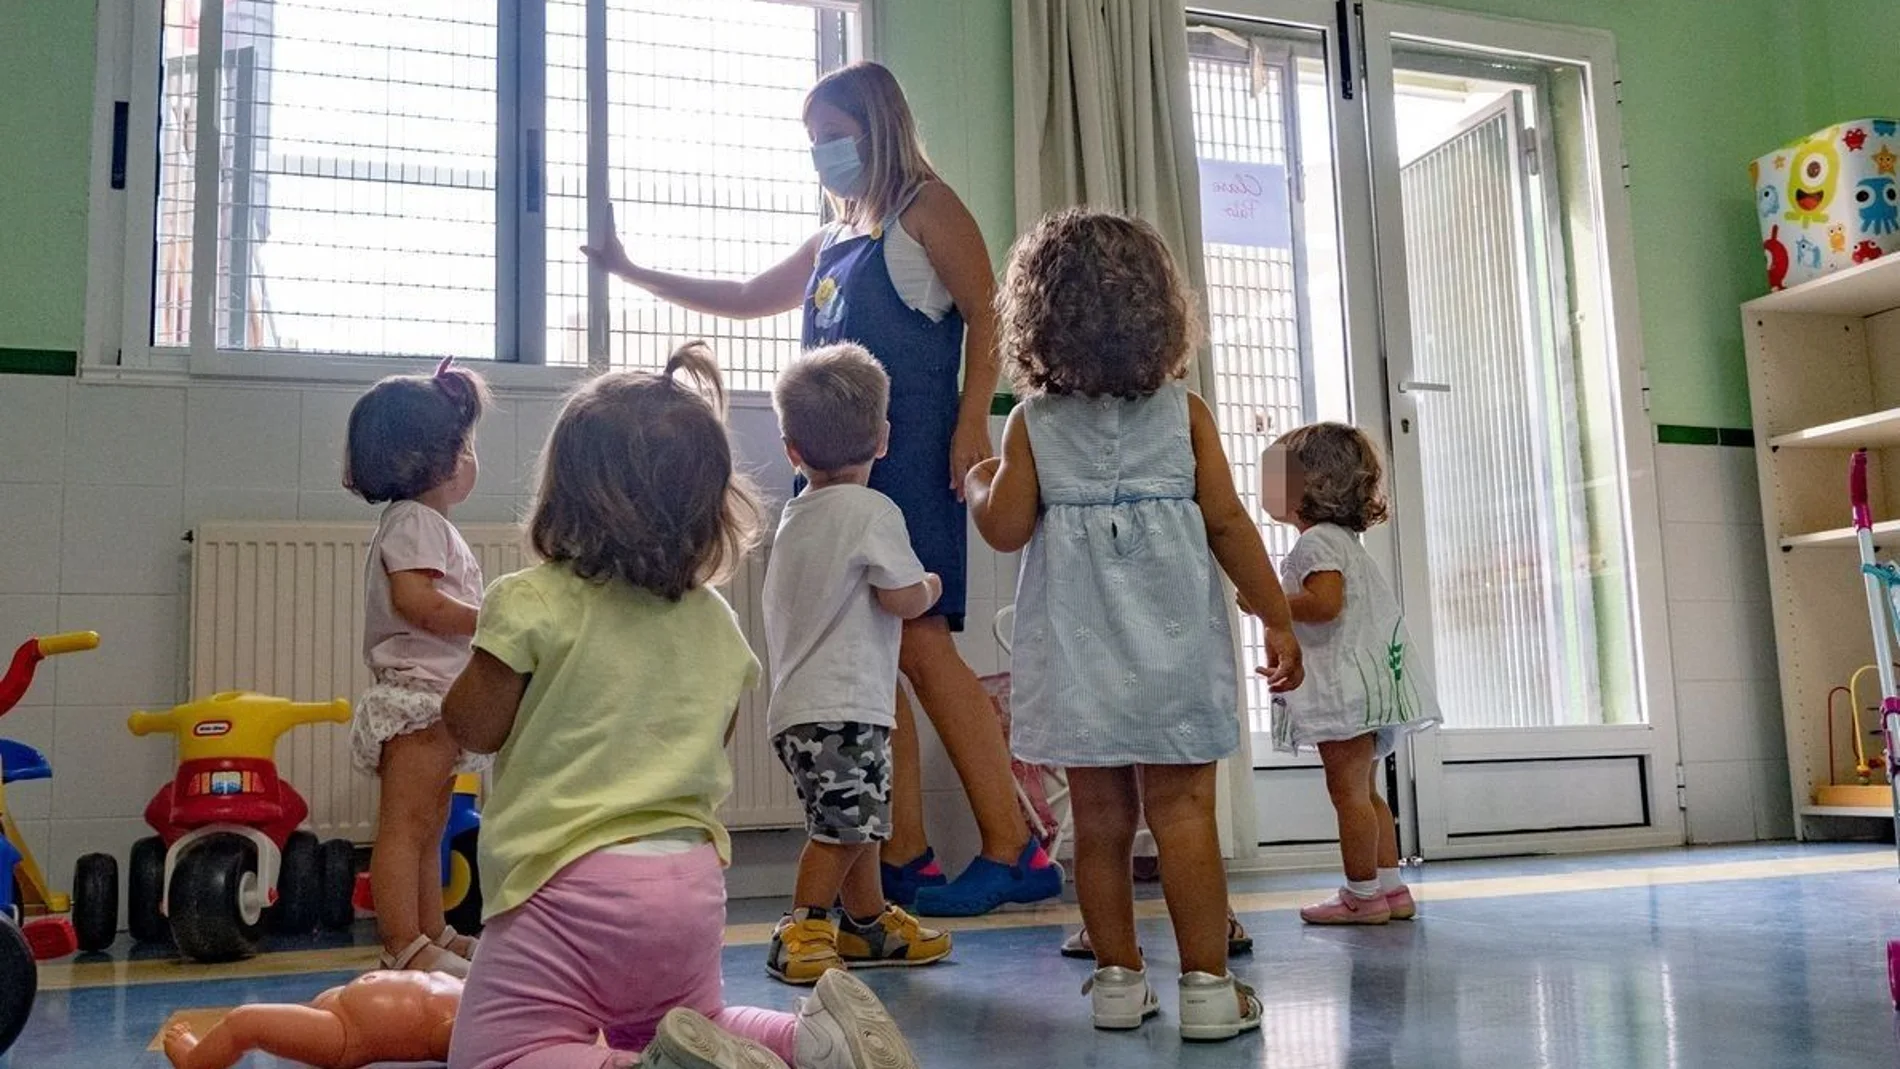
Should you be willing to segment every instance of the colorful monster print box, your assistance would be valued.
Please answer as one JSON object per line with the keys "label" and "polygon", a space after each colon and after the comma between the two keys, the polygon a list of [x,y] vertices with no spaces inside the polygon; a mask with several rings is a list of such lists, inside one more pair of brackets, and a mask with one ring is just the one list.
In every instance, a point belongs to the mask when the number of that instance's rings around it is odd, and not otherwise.
{"label": "colorful monster print box", "polygon": [[1900,190],[1896,165],[1900,160],[1900,120],[1871,118],[1839,123],[1759,158],[1749,165],[1754,183],[1770,289],[1779,290],[1900,249]]}

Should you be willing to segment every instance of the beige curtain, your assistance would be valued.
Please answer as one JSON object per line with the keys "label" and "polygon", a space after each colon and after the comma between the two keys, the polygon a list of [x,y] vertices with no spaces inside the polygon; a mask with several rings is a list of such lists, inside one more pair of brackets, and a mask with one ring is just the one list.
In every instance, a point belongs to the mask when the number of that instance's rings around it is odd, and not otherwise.
{"label": "beige curtain", "polygon": [[[1180,0],[1013,0],[1013,31],[1017,226],[1023,230],[1052,209],[1078,205],[1120,210],[1156,225],[1205,309],[1198,173],[1190,98],[1185,10]],[[1230,858],[1254,856],[1258,842],[1252,778],[1249,726],[1243,716],[1240,752],[1219,768],[1217,805],[1223,853]],[[1189,384],[1211,400],[1214,377],[1209,350],[1203,348],[1190,371]]]}
{"label": "beige curtain", "polygon": [[[1185,12],[1179,0],[1013,0],[1013,25],[1017,226],[1023,230],[1051,210],[1078,204],[1117,210],[1144,218],[1159,229],[1198,294],[1206,294],[1201,257],[1199,188],[1189,93]],[[1213,382],[1205,351],[1192,372],[1192,385],[1203,393]]]}

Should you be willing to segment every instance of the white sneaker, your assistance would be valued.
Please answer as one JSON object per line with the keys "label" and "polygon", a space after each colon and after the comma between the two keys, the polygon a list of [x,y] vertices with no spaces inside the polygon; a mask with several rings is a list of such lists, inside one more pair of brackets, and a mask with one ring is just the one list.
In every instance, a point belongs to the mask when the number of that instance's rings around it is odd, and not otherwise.
{"label": "white sneaker", "polygon": [[664,1016],[651,1043],[642,1054],[639,1065],[644,1069],[789,1069],[779,1057],[763,1046],[725,1031],[700,1014],[684,1007],[675,1007]]}
{"label": "white sneaker", "polygon": [[1096,970],[1083,987],[1083,993],[1091,996],[1093,1027],[1104,1030],[1130,1030],[1139,1028],[1146,1020],[1159,1012],[1158,996],[1147,982],[1145,972],[1112,966]]}
{"label": "white sneaker", "polygon": [[831,970],[819,977],[813,994],[802,1002],[794,1042],[796,1069],[917,1069],[917,1062],[897,1026],[875,994],[860,979],[843,970]]}
{"label": "white sneaker", "polygon": [[[1180,1030],[1183,1040],[1202,1041],[1225,1040],[1260,1027],[1263,1006],[1250,987],[1235,980],[1231,975],[1217,976],[1201,972],[1189,972],[1180,978]],[[1240,1011],[1240,996],[1244,996],[1247,1008],[1244,1014]]]}

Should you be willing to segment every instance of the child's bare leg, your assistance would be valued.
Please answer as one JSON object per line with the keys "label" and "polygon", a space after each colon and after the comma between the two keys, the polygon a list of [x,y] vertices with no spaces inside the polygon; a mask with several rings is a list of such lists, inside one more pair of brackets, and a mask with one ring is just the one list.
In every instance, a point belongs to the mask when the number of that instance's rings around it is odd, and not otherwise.
{"label": "child's bare leg", "polygon": [[1142,807],[1158,848],[1163,888],[1179,949],[1182,971],[1226,976],[1227,949],[1227,888],[1215,814],[1216,765],[1209,763],[1189,766],[1146,765],[1141,768]]}
{"label": "child's bare leg", "polygon": [[346,1038],[342,1022],[334,1013],[306,1006],[284,1005],[254,1005],[235,1008],[201,1038],[194,1037],[187,1025],[181,1023],[167,1030],[163,1038],[164,1050],[175,1069],[229,1069],[250,1050],[260,1050],[293,1061],[315,1065],[337,1065],[345,1054]]}
{"label": "child's bare leg", "polygon": [[[878,846],[872,843],[846,845],[808,840],[802,853],[794,893],[794,907],[829,912],[847,886],[847,876],[858,868],[862,859],[869,856],[875,862]],[[874,916],[882,912],[882,895],[875,865],[869,865],[872,874],[871,885],[876,903],[867,914]],[[855,902],[846,901],[847,909],[861,908],[867,904],[860,893]],[[861,879],[856,891],[863,892]]]}
{"label": "child's bare leg", "polygon": [[446,826],[453,782],[452,777],[444,780],[430,811],[433,818],[426,830],[425,847],[418,856],[417,918],[419,931],[433,940],[440,938],[447,924],[442,903],[442,884],[440,842]]}
{"label": "child's bare leg", "polygon": [[[377,907],[378,932],[386,953],[400,955],[423,932],[418,883],[424,855],[434,860],[445,810],[438,811],[458,750],[440,721],[426,729],[389,740],[383,747],[378,835],[371,859],[372,888]],[[435,923],[441,924],[438,895]]]}
{"label": "child's bare leg", "polygon": [[1135,931],[1130,852],[1140,817],[1139,789],[1133,767],[1093,768],[1068,768],[1067,775],[1075,828],[1075,878],[1077,893],[1098,968],[1116,966],[1136,970],[1144,968]]}
{"label": "child's bare leg", "polygon": [[847,915],[862,922],[882,915],[887,905],[883,893],[879,863],[879,844],[868,843],[857,847],[857,857],[844,876],[840,896]]}
{"label": "child's bare leg", "polygon": [[1385,827],[1390,828],[1389,811],[1382,803],[1375,809],[1369,790],[1369,771],[1375,744],[1375,736],[1365,735],[1353,739],[1318,744],[1329,794],[1336,813],[1343,867],[1348,882],[1376,881],[1380,840],[1379,809],[1387,813]]}
{"label": "child's bare leg", "polygon": [[1380,792],[1380,783],[1384,762],[1375,759],[1370,763],[1368,789],[1378,827],[1377,868],[1382,869],[1399,868],[1400,862],[1395,820],[1392,811]]}

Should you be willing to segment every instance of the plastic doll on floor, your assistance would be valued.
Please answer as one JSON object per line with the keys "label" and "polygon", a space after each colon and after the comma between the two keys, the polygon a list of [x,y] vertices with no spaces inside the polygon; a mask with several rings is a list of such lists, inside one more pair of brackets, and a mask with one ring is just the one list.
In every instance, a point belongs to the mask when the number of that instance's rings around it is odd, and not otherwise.
{"label": "plastic doll on floor", "polygon": [[[257,1004],[237,1007],[199,1038],[188,1023],[174,1024],[162,1036],[163,1048],[174,1069],[228,1069],[253,1050],[327,1069],[357,1069],[379,1063],[438,1062],[446,1060],[465,984],[449,974],[408,970],[370,972],[343,986],[325,991],[309,1004]],[[654,1039],[636,1063],[646,1069],[700,1069],[738,1065],[779,1068],[782,1064],[769,1054],[721,1030],[693,1011],[677,1007],[662,1020]]]}

